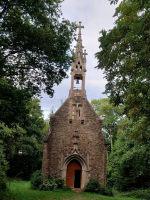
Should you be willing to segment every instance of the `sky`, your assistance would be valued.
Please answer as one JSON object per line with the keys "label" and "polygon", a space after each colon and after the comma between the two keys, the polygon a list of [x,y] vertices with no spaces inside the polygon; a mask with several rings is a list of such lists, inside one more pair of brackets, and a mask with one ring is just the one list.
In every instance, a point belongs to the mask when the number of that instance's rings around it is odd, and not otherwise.
{"label": "sky", "polygon": [[[115,11],[116,5],[110,5],[110,1],[108,0],[65,0],[62,4],[62,8],[61,8],[63,15],[62,17],[76,23],[82,22],[82,26],[84,26],[84,29],[82,29],[82,43],[88,54],[86,57],[87,59],[86,68],[87,70],[86,75],[85,86],[87,97],[90,103],[92,99],[98,99],[107,97],[103,93],[105,89],[105,86],[107,82],[104,77],[103,71],[95,68],[97,64],[97,60],[94,55],[95,53],[99,51],[99,44],[98,39],[100,35],[99,32],[103,29],[107,30],[111,29],[115,26],[114,21],[115,23],[115,19],[113,16]],[[59,85],[54,87],[54,95],[52,99],[46,94],[42,93],[41,106],[45,119],[48,118],[49,113],[53,110],[55,111],[61,106],[61,102],[66,100],[68,96],[71,85],[70,72],[70,68],[68,72],[69,78],[63,80]],[[77,45],[73,42],[73,46]],[[77,32],[78,34],[78,29]]]}

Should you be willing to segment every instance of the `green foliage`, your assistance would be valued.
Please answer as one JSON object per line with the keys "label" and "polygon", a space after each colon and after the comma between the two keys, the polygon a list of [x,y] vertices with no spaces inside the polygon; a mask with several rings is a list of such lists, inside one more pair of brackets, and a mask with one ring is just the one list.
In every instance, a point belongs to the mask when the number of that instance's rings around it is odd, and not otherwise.
{"label": "green foliage", "polygon": [[8,187],[7,182],[8,184],[8,181],[5,173],[7,169],[7,167],[6,167],[8,163],[6,161],[4,157],[4,153],[3,155],[1,151],[0,153],[0,200],[10,200],[12,199],[12,195],[9,188]]}
{"label": "green foliage", "polygon": [[90,179],[88,183],[86,185],[84,191],[87,192],[100,193],[101,189],[101,186],[98,180],[94,179]]}
{"label": "green foliage", "polygon": [[[94,193],[89,193],[85,192],[77,193],[73,191],[66,191],[60,190],[46,191],[32,190],[30,187],[30,182],[28,181],[11,181],[9,185],[10,190],[11,192],[11,196],[6,200],[12,200],[16,199],[23,200],[35,200],[39,199],[42,200],[49,199],[53,199],[57,200],[66,199],[70,200],[73,199],[77,199],[96,200],[135,200],[135,198],[130,197],[130,198],[125,196],[121,197],[121,194],[117,194],[117,196],[113,197],[102,196],[102,195]],[[137,197],[136,200],[138,200]],[[141,200],[141,199],[142,198],[138,199]]]}
{"label": "green foliage", "polygon": [[[5,173],[8,168],[8,162],[6,160],[4,152],[4,145],[2,140],[0,140],[0,181],[5,179],[6,174]],[[1,122],[0,124],[1,126]]]}
{"label": "green foliage", "polygon": [[0,49],[0,63],[1,67],[0,72],[0,76],[5,78],[11,82],[13,86],[19,86],[27,90],[32,96],[35,94],[40,94],[42,88],[48,95],[52,96],[54,92],[52,88],[54,84],[58,84],[67,76],[66,72],[70,66],[72,59],[70,52],[70,44],[74,38],[74,34],[75,24],[65,19],[61,20],[61,14],[60,5],[61,1],[55,0],[34,1],[12,0],[8,1],[2,0],[0,2],[0,24],[1,28]]}
{"label": "green foliage", "polygon": [[13,194],[12,196],[12,194],[8,188],[7,188],[4,190],[0,191],[0,200],[11,200],[15,199],[14,196]]}
{"label": "green foliage", "polygon": [[53,177],[49,177],[49,179],[45,180],[39,187],[40,190],[49,191],[51,191],[57,189],[63,189],[64,187],[64,180],[62,178],[58,178],[54,179]]}
{"label": "green foliage", "polygon": [[62,178],[58,178],[54,179],[53,177],[49,177],[48,179],[43,182],[42,181],[42,177],[41,172],[42,174],[41,170],[39,170],[35,171],[32,175],[30,180],[31,184],[31,188],[36,190],[37,189],[47,191],[51,191],[57,189],[63,189],[64,185],[64,180]]}
{"label": "green foliage", "polygon": [[60,178],[56,178],[55,181],[56,185],[57,183],[57,188],[60,189],[62,189],[64,185],[64,179]]}
{"label": "green foliage", "polygon": [[[44,139],[46,133],[43,131],[47,125],[43,118],[43,114],[40,105],[40,100],[36,98],[32,98],[29,103],[28,102],[27,108],[29,111],[29,113],[26,117],[22,126],[25,130],[23,134],[19,135],[19,136],[16,142],[11,144],[14,146],[14,151],[13,155],[9,158],[9,162],[10,168],[7,172],[8,175],[12,177],[14,176],[16,177],[20,177],[25,180],[29,180],[30,177],[32,173],[36,170],[41,169],[42,164],[43,148],[43,137]],[[24,165],[21,164],[24,163]]]}
{"label": "green foliage", "polygon": [[1,77],[0,80],[0,132],[0,174],[5,173],[8,168],[8,159],[12,157],[15,151],[15,147],[16,141],[17,143],[19,139],[26,131],[22,127],[24,123],[24,121],[26,117],[29,112],[27,105],[30,99],[31,95],[26,91],[16,87],[12,86],[9,81],[5,80],[7,79]]}
{"label": "green foliage", "polygon": [[118,128],[118,123],[124,118],[123,114],[124,108],[124,106],[120,105],[119,106],[115,106],[111,103],[109,98],[105,98],[101,99],[97,99],[99,100],[93,99],[91,102],[91,104],[99,116],[103,116],[104,117],[103,128],[103,134],[104,134],[107,141],[107,149],[109,153],[113,148],[113,143],[115,142],[116,138],[116,136]]}
{"label": "green foliage", "polygon": [[150,198],[150,189],[145,189],[141,190],[136,190],[124,193],[121,193],[121,196],[124,197],[132,197],[141,199],[145,200],[149,200]]}
{"label": "green foliage", "polygon": [[88,192],[101,194],[107,196],[113,196],[112,190],[110,189],[105,188],[105,187],[100,185],[99,181],[95,179],[90,179],[88,183],[86,185],[84,189],[84,192]]}
{"label": "green foliage", "polygon": [[0,80],[0,117],[0,121],[6,124],[7,126],[12,127],[15,125],[13,124],[23,124],[24,119],[26,115],[27,115],[29,111],[27,108],[27,104],[28,104],[31,97],[31,96],[28,92],[28,91],[18,88],[12,85],[9,81],[4,78],[1,77]]}
{"label": "green foliage", "polygon": [[31,189],[29,181],[11,181],[9,185],[10,190],[12,194],[8,200],[15,200],[13,199],[22,200],[34,200],[41,199],[39,200],[52,199],[58,200],[63,199],[77,199],[78,196],[79,195],[72,191],[64,191],[59,189],[59,190],[48,191],[44,191],[36,190]]}
{"label": "green foliage", "polygon": [[2,191],[6,190],[6,182],[5,181],[0,179],[0,191]]}
{"label": "green foliage", "polygon": [[110,4],[117,4],[119,0],[109,0],[110,2]]}
{"label": "green foliage", "polygon": [[64,185],[62,189],[64,190],[62,191],[71,191],[71,187],[67,185]]}
{"label": "green foliage", "polygon": [[88,183],[86,185],[84,189],[85,192],[88,192],[101,194],[107,196],[113,196],[111,189],[108,189],[103,186],[101,186],[98,180],[94,179],[90,179]]}
{"label": "green foliage", "polygon": [[43,134],[46,134],[50,129],[49,119],[45,119],[47,120],[44,120],[44,124],[46,125],[44,125]]}
{"label": "green foliage", "polygon": [[107,196],[113,196],[113,193],[111,188],[107,188],[103,186],[101,186],[100,194]]}
{"label": "green foliage", "polygon": [[55,190],[57,187],[57,185],[54,179],[50,178],[52,179],[48,179],[43,182],[40,186],[39,188],[40,190],[49,191]]}
{"label": "green foliage", "polygon": [[114,145],[114,149],[113,151],[109,156],[107,167],[107,185],[109,185],[109,187],[113,187],[113,186],[117,189],[121,191],[125,191],[130,190],[136,188],[148,188],[150,184],[150,162],[149,164],[150,156],[150,145],[144,140],[140,142],[134,139],[131,134],[133,130],[134,124],[132,120],[127,120],[127,119],[122,122],[120,130],[118,132],[117,139]]}
{"label": "green foliage", "polygon": [[[118,123],[118,128],[116,136],[116,140],[113,147],[113,151],[109,156],[107,168],[107,179],[108,185],[113,186],[122,191],[129,190],[136,188],[147,188],[150,184],[150,153],[150,89],[149,85],[150,75],[150,64],[149,60],[150,54],[150,39],[149,35],[150,25],[149,20],[150,16],[149,7],[149,0],[142,1],[136,0],[124,0],[118,6],[114,15],[117,18],[113,29],[108,31],[102,30],[99,40],[100,44],[100,51],[96,55],[99,62],[97,68],[104,70],[105,77],[107,81],[105,93],[108,94],[111,101],[114,105],[124,105],[124,110],[125,118]],[[111,0],[112,4],[116,0]]]}
{"label": "green foliage", "polygon": [[35,171],[32,175],[30,181],[32,190],[33,189],[39,189],[40,184],[41,186],[42,181],[42,177],[41,172],[42,174],[41,170],[39,170]]}
{"label": "green foliage", "polygon": [[72,60],[70,52],[70,44],[72,41],[74,36],[75,24],[71,23],[67,20],[61,20],[61,14],[60,5],[61,1],[54,0],[34,1],[12,0],[8,1],[2,0],[0,3],[0,27],[1,31],[0,44],[0,113],[0,175],[6,171],[6,164],[4,164],[4,160],[9,162],[10,169],[7,173],[11,176],[20,176],[25,179],[29,179],[31,173],[37,169],[41,169],[43,145],[43,138],[49,127],[48,123],[43,120],[42,116],[42,112],[39,105],[39,100],[35,98],[31,99],[34,95],[39,95],[43,89],[49,96],[53,96],[53,89],[52,88],[54,84],[59,84],[63,78],[67,76],[66,72]]}
{"label": "green foliage", "polygon": [[[21,113],[19,118],[19,114],[15,114],[18,115],[18,119],[8,123],[0,122],[0,175],[2,170],[4,174],[7,169],[7,174],[10,176],[20,177],[26,180],[30,178],[30,176],[35,170],[40,169],[42,165],[43,145],[43,139],[49,127],[48,123],[44,121],[39,99],[33,98],[26,102],[26,104],[20,104],[29,112],[25,112],[23,117]],[[13,109],[7,113],[9,116],[9,112],[13,113],[13,117],[15,115]],[[14,105],[14,109],[18,104]],[[7,168],[9,163],[9,169]],[[19,94],[17,92],[16,96]],[[2,104],[3,106],[3,101]]]}
{"label": "green foliage", "polygon": [[[101,33],[101,37],[99,38],[100,46],[100,51],[96,55],[99,62],[97,67],[104,70],[105,77],[107,81],[105,93],[109,94],[112,102],[116,105],[124,104],[125,108],[125,113],[129,119],[130,117],[136,122],[142,118],[146,118],[145,119],[143,124],[141,120],[141,125],[146,127],[140,131],[140,126],[136,133],[142,136],[148,132],[149,132],[150,126],[149,114],[150,112],[150,89],[149,85],[150,75],[150,64],[149,60],[150,52],[150,39],[149,35],[150,25],[149,20],[150,16],[149,7],[149,0],[142,1],[136,0],[123,0],[117,8],[114,16],[117,17],[114,28],[108,31],[102,30]],[[135,139],[137,139],[139,135],[135,135]],[[140,137],[142,142],[144,138]]]}

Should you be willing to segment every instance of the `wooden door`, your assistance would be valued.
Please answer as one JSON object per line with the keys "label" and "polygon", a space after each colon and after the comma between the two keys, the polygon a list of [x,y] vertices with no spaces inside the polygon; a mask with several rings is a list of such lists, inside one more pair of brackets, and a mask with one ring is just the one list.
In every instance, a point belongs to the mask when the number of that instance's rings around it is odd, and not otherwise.
{"label": "wooden door", "polygon": [[[77,160],[75,160],[71,161],[68,165],[67,170],[66,185],[68,185],[73,188],[75,187],[75,172],[76,170],[80,170],[80,172],[82,168],[80,164]],[[79,180],[80,178],[79,183],[81,180],[81,175],[80,177]]]}

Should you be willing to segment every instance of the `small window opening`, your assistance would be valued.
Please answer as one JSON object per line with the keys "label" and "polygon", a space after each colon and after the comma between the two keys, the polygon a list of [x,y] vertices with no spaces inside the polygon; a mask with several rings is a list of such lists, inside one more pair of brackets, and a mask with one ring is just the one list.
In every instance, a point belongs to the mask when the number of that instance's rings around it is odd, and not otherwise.
{"label": "small window opening", "polygon": [[80,62],[77,63],[80,65]]}
{"label": "small window opening", "polygon": [[80,70],[82,70],[82,66],[80,66]]}
{"label": "small window opening", "polygon": [[84,120],[81,120],[81,124],[84,124]]}
{"label": "small window opening", "polygon": [[69,123],[72,124],[72,119],[69,119]]}
{"label": "small window opening", "polygon": [[79,110],[79,118],[80,116],[80,108]]}
{"label": "small window opening", "polygon": [[78,66],[76,64],[76,69],[78,69]]}

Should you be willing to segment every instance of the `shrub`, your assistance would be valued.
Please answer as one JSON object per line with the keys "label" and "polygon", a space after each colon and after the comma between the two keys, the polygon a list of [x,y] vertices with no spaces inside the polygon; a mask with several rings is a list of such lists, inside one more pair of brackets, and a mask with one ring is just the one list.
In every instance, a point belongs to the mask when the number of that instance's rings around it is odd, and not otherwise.
{"label": "shrub", "polygon": [[32,175],[30,180],[31,184],[31,188],[34,189],[39,189],[40,184],[41,186],[42,181],[41,170],[39,170],[35,171]]}
{"label": "shrub", "polygon": [[90,179],[86,186],[85,187],[84,191],[86,192],[90,192],[97,193],[107,196],[113,196],[112,190],[110,189],[105,188],[105,187],[100,185],[99,181],[95,179]]}
{"label": "shrub", "polygon": [[13,195],[10,190],[7,186],[7,181],[6,177],[2,177],[4,178],[0,177],[0,200],[10,200],[14,199]]}
{"label": "shrub", "polygon": [[101,189],[101,187],[99,181],[95,179],[90,179],[86,186],[85,187],[84,191],[87,192],[100,193]]}
{"label": "shrub", "polygon": [[57,188],[57,184],[56,184],[54,179],[50,178],[50,179],[45,180],[40,186],[39,188],[40,190],[49,191],[55,190]]}
{"label": "shrub", "polygon": [[50,176],[49,179],[45,180],[40,186],[39,189],[42,190],[46,191],[50,191],[54,190],[58,188],[58,189],[62,189],[64,185],[64,180],[61,178],[54,179],[54,178]]}
{"label": "shrub", "polygon": [[110,189],[103,187],[105,186],[101,186],[100,194],[107,196],[113,196],[112,190],[109,188]]}
{"label": "shrub", "polygon": [[121,196],[131,197],[138,198],[145,200],[149,200],[150,198],[150,188],[148,189],[143,189],[131,191],[129,192],[121,193]]}
{"label": "shrub", "polygon": [[64,185],[62,189],[65,191],[71,191],[71,190],[70,186],[66,185]]}
{"label": "shrub", "polygon": [[64,185],[64,180],[61,178],[57,178],[56,180],[55,178],[56,185],[57,183],[57,188],[62,189]]}
{"label": "shrub", "polygon": [[2,179],[0,179],[0,191],[2,191],[6,190],[7,186],[6,188],[6,181]]}

